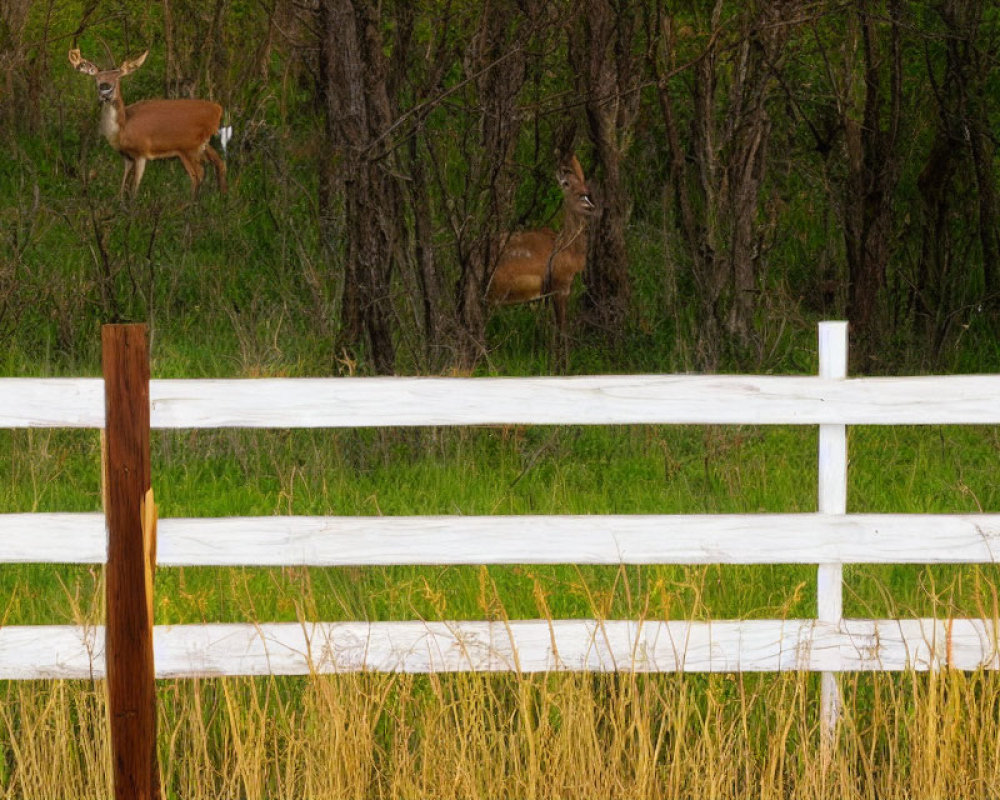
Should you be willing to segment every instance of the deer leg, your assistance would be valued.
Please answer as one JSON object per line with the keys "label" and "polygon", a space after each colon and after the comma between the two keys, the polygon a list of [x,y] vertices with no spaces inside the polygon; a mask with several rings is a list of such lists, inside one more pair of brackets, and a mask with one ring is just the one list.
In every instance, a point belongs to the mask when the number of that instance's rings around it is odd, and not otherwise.
{"label": "deer leg", "polygon": [[134,160],[132,167],[132,191],[133,197],[137,192],[144,173],[147,159],[139,157]]}
{"label": "deer leg", "polygon": [[555,324],[555,345],[554,349],[556,356],[557,368],[564,372],[568,366],[568,343],[566,327],[568,300],[568,292],[564,293],[557,289],[552,296]]}
{"label": "deer leg", "polygon": [[122,181],[119,192],[119,198],[121,198],[124,194],[126,184],[134,167],[134,162],[131,157],[123,155],[124,169]]}
{"label": "deer leg", "polygon": [[214,166],[220,193],[227,193],[226,165],[215,149],[210,145],[205,145],[204,154],[212,163]]}
{"label": "deer leg", "polygon": [[204,169],[201,165],[197,152],[193,153],[178,152],[178,156],[188,174],[192,184],[192,197],[196,197],[197,192],[204,175]]}

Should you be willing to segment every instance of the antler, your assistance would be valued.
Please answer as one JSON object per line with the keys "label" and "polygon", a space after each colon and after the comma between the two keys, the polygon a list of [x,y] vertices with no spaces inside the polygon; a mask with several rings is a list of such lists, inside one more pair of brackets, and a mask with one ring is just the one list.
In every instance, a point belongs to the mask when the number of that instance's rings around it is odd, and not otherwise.
{"label": "antler", "polygon": [[109,64],[113,67],[116,62],[112,51],[106,41],[103,37],[99,37],[99,41],[105,50]]}

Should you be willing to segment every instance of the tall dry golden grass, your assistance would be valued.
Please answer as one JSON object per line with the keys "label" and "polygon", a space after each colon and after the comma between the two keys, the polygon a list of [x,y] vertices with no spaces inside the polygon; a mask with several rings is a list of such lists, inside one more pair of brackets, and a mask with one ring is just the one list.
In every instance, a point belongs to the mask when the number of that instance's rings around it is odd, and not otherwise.
{"label": "tall dry golden grass", "polygon": [[[817,713],[818,679],[808,674],[687,676],[673,675],[353,675],[298,678],[232,678],[161,682],[159,690],[160,759],[165,796],[188,800],[340,798],[858,798],[989,798],[1000,796],[1000,675],[950,672],[844,675],[845,714],[832,760],[825,766],[820,752]],[[3,684],[0,712],[0,796],[7,798],[108,798],[110,774],[103,683],[54,681]]]}

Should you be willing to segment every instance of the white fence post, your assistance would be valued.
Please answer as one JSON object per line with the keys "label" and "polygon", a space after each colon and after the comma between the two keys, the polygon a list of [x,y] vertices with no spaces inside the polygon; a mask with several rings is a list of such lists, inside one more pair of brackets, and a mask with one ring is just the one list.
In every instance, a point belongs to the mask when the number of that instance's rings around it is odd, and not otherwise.
{"label": "white fence post", "polygon": [[[818,468],[818,512],[825,514],[846,514],[847,469],[846,424],[820,424],[819,429]],[[845,379],[847,372],[847,322],[820,322],[819,327],[819,377],[830,379]],[[817,603],[818,619],[822,622],[839,623],[842,618],[842,565],[837,563],[819,565],[817,576]],[[821,680],[821,721],[823,750],[829,754],[835,738],[841,707],[841,700],[836,674],[832,672],[823,672]]]}

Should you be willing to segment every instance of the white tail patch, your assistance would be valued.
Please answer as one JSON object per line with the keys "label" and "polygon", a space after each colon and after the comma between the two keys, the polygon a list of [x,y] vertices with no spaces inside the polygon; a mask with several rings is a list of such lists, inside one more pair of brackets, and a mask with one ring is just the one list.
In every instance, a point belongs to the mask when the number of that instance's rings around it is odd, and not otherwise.
{"label": "white tail patch", "polygon": [[220,146],[224,156],[227,154],[228,144],[232,139],[233,135],[233,129],[232,125],[224,125],[218,129],[218,135],[220,142]]}

